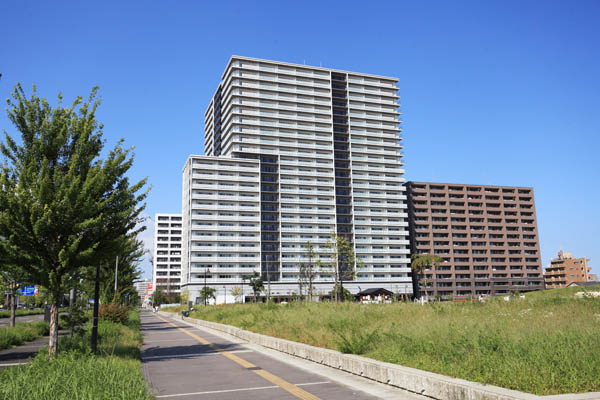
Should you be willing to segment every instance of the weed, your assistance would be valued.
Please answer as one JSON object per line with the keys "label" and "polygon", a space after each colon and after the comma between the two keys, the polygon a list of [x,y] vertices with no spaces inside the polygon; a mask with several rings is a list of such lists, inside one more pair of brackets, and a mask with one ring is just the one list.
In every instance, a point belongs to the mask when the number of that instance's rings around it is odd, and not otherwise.
{"label": "weed", "polygon": [[346,324],[342,323],[336,323],[330,322],[329,327],[340,339],[337,343],[337,348],[340,352],[359,355],[367,353],[372,347],[374,347],[378,338],[378,333],[374,330],[370,332],[361,332],[358,327],[352,326],[348,329]]}

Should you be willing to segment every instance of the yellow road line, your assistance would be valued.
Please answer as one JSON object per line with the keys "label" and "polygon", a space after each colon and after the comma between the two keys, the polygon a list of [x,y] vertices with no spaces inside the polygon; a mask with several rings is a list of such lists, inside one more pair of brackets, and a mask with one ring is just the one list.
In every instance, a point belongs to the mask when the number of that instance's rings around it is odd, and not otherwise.
{"label": "yellow road line", "polygon": [[279,377],[227,351],[223,350],[217,346],[197,335],[183,328],[179,327],[175,324],[169,321],[157,316],[157,318],[165,322],[197,340],[201,343],[209,346],[214,349],[227,358],[235,362],[245,368],[255,373],[270,382],[280,387],[300,399],[305,400],[320,400],[318,397]]}

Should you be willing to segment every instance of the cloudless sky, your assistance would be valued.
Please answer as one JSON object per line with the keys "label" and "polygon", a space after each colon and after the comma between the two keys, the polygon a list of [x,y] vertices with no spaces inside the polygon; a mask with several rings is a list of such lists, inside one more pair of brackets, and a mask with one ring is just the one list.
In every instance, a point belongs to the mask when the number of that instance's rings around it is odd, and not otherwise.
{"label": "cloudless sky", "polygon": [[[181,171],[188,154],[203,154],[203,114],[231,54],[399,77],[407,180],[525,186],[534,186],[543,265],[547,265],[560,248],[591,259],[596,272],[600,272],[600,206],[600,168],[597,161],[600,144],[600,2],[596,1],[304,1],[114,1],[92,2],[4,0],[0,9],[0,99],[7,99],[17,81],[29,92],[36,83],[39,95],[55,103],[57,92],[62,91],[67,105],[78,95],[87,96],[93,86],[99,85],[103,102],[98,113],[109,148],[122,138],[135,149],[135,162],[130,175],[136,181],[147,176],[152,187],[146,211],[152,218],[156,212],[181,212]],[[3,109],[0,113],[0,130],[15,133]],[[153,221],[149,221],[150,228],[143,237],[151,247]],[[151,276],[148,260],[143,263],[146,277]]]}

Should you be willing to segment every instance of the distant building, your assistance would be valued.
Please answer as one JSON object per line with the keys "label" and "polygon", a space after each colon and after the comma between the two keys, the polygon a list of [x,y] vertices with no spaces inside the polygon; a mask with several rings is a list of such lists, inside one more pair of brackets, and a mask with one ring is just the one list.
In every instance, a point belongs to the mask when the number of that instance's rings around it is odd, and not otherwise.
{"label": "distant building", "polygon": [[152,280],[149,279],[145,279],[134,283],[134,287],[135,287],[138,294],[141,302],[143,302],[150,293],[150,288],[152,284]]}
{"label": "distant building", "polygon": [[152,265],[153,275],[152,279],[153,287],[152,291],[160,290],[166,293],[180,293],[181,279],[182,223],[182,218],[181,214],[155,214],[154,252],[152,260]]}
{"label": "distant building", "polygon": [[591,268],[589,265],[590,259],[583,258],[574,258],[570,252],[563,252],[562,250],[558,252],[557,258],[553,259],[550,264],[546,268],[544,275],[545,284],[547,289],[557,288],[569,286],[572,282],[586,282],[595,280],[594,278],[594,274],[590,274]]}
{"label": "distant building", "polygon": [[442,260],[439,266],[424,271],[427,287],[420,290],[426,296],[456,297],[461,298],[483,295],[502,295],[517,291],[523,292],[543,289],[543,281],[533,188],[418,182],[408,182],[410,244],[412,254],[430,254],[439,256]]}

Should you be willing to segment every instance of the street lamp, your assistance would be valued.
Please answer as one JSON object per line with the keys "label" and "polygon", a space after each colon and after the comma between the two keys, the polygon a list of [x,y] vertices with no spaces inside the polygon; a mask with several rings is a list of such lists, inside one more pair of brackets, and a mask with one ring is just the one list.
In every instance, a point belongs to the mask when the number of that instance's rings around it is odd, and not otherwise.
{"label": "street lamp", "polygon": [[208,305],[207,304],[207,274],[211,272],[210,271],[207,267],[207,269],[205,269],[204,280],[204,306]]}

